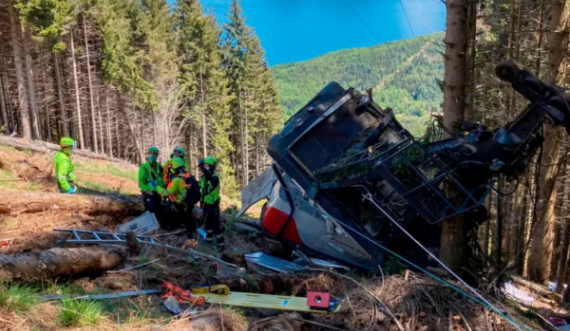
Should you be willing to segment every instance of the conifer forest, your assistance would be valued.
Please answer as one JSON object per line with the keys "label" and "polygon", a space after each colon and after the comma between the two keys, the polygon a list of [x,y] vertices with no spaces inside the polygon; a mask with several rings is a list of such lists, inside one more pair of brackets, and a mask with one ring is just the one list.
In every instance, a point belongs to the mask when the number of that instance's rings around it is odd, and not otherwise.
{"label": "conifer forest", "polygon": [[[192,173],[198,160],[213,154],[218,160],[224,196],[238,201],[240,190],[271,166],[273,161],[266,152],[267,141],[281,130],[285,121],[310,101],[316,93],[332,80],[363,92],[368,89],[380,107],[392,107],[401,123],[420,140],[449,138],[460,131],[459,122],[466,120],[480,123],[490,129],[506,125],[527,107],[528,101],[495,76],[495,67],[508,59],[545,81],[563,87],[570,87],[570,0],[433,0],[446,8],[446,31],[374,46],[333,52],[307,61],[269,66],[262,45],[253,28],[247,25],[239,0],[231,0],[223,25],[197,0],[0,0],[0,135],[58,144],[61,137],[73,137],[80,149],[138,165],[145,162],[149,145],[160,147],[160,161],[165,161],[175,146],[184,146]],[[548,124],[541,129],[545,139],[522,176],[517,178],[499,177],[485,202],[488,213],[486,221],[475,225],[463,215],[441,222],[441,248],[437,253],[442,261],[465,280],[486,294],[510,277],[523,278],[544,289],[550,284],[564,302],[570,304],[570,291],[563,286],[570,283],[570,139],[565,129]]]}
{"label": "conifer forest", "polygon": [[58,0],[21,1],[1,0],[0,5],[0,86],[1,128],[3,134],[57,143],[61,137],[70,136],[78,142],[78,147],[139,164],[144,162],[147,148],[153,144],[160,148],[164,161],[175,146],[183,146],[188,152],[188,163],[193,164],[206,155],[215,155],[220,161],[220,170],[227,192],[234,192],[267,167],[269,161],[265,151],[265,143],[281,126],[281,112],[276,87],[257,36],[246,24],[238,1],[234,1],[228,9],[228,23],[221,27],[212,16],[205,14],[198,0],[181,0],[171,6],[164,0],[137,1],[125,0],[80,1]]}

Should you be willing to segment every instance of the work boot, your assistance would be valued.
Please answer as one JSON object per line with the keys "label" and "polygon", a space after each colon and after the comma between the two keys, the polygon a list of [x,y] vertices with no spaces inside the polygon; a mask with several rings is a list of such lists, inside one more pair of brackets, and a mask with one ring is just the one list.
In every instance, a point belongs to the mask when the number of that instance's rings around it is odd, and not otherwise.
{"label": "work boot", "polygon": [[207,230],[206,239],[207,243],[211,244],[212,243],[214,242],[214,237],[213,230]]}
{"label": "work boot", "polygon": [[223,250],[225,246],[224,247],[225,241],[223,234],[220,234],[216,236],[217,247],[219,251]]}

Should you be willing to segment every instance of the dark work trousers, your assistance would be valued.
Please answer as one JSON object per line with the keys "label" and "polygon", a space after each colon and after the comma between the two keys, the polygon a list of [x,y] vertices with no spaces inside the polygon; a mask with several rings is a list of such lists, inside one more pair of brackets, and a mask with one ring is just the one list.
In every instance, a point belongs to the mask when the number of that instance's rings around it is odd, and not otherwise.
{"label": "dark work trousers", "polygon": [[160,195],[156,192],[152,192],[152,194],[149,194],[145,192],[143,192],[143,199],[144,205],[146,210],[155,214],[157,218],[158,218],[162,208],[161,205],[161,201],[162,199]]}
{"label": "dark work trousers", "polygon": [[216,241],[219,248],[224,248],[224,242],[223,231],[221,227],[220,220],[220,208],[219,201],[213,204],[204,204],[203,208],[204,218],[207,236],[207,243],[214,243],[214,236],[216,239]]}
{"label": "dark work trousers", "polygon": [[181,227],[182,225],[186,223],[186,219],[187,213],[185,204],[175,204],[169,201],[164,207],[160,219],[161,227],[168,231],[171,231]]}

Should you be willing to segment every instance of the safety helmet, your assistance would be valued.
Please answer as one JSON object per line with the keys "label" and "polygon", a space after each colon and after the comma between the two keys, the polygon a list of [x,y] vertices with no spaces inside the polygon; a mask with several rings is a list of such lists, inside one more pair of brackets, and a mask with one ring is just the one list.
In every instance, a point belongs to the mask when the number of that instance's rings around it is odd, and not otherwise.
{"label": "safety helmet", "polygon": [[179,146],[174,149],[175,154],[176,152],[183,156],[185,155],[185,151],[183,147]]}
{"label": "safety helmet", "polygon": [[159,148],[155,146],[151,146],[150,148],[149,146],[148,153],[157,153],[158,155],[159,151]]}
{"label": "safety helmet", "polygon": [[63,147],[75,147],[76,145],[76,143],[72,138],[68,137],[62,137],[60,141],[60,146]]}
{"label": "safety helmet", "polygon": [[216,158],[212,156],[208,156],[204,161],[204,163],[212,166],[216,166],[217,164],[217,160]]}
{"label": "safety helmet", "polygon": [[173,170],[177,170],[178,168],[186,166],[185,165],[183,159],[178,157],[174,157],[172,161],[172,165],[171,169]]}

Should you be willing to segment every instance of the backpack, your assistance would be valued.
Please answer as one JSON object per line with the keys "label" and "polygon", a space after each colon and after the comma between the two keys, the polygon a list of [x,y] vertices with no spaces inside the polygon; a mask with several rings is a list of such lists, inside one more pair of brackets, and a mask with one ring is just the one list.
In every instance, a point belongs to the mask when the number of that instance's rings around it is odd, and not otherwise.
{"label": "backpack", "polygon": [[184,177],[185,185],[187,189],[186,196],[186,203],[188,207],[188,208],[192,208],[195,204],[199,202],[201,197],[200,188],[198,183],[194,176],[188,173],[185,173]]}

